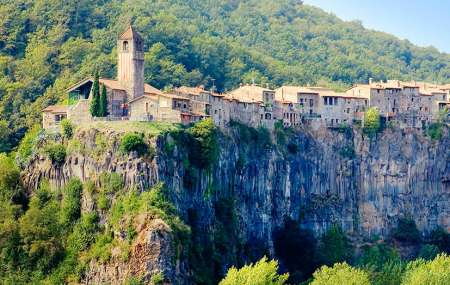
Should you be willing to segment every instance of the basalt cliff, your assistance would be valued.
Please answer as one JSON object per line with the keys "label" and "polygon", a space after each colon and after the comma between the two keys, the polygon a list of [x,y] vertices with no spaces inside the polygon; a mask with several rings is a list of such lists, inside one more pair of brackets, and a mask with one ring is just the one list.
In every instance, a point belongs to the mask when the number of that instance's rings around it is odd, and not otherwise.
{"label": "basalt cliff", "polygon": [[[169,133],[147,138],[154,151],[153,155],[143,157],[134,152],[125,155],[119,151],[120,132],[92,129],[75,132],[74,140],[79,144],[68,151],[64,164],[54,164],[42,155],[36,155],[22,172],[23,181],[31,193],[44,178],[56,187],[61,187],[74,175],[83,181],[94,180],[102,172],[114,172],[120,174],[127,188],[147,191],[158,182],[163,182],[168,194],[180,217],[191,229],[190,254],[183,254],[189,246],[175,243],[171,228],[161,219],[144,215],[134,221],[137,234],[127,261],[121,260],[113,256],[106,264],[92,261],[83,283],[90,284],[108,282],[119,284],[132,275],[141,275],[148,281],[156,272],[163,272],[166,282],[177,284],[193,284],[192,267],[202,265],[199,256],[208,256],[208,248],[214,247],[213,259],[221,259],[221,265],[213,270],[224,273],[228,267],[251,260],[263,254],[274,255],[274,232],[282,227],[287,218],[298,221],[300,225],[318,235],[334,224],[340,225],[356,245],[375,236],[387,239],[399,218],[408,217],[415,221],[419,230],[424,234],[440,226],[450,231],[450,138],[447,128],[441,140],[432,140],[419,130],[386,129],[371,139],[358,129],[340,129],[300,130],[259,136],[256,131],[241,126],[224,129],[218,135],[218,155],[210,167],[202,169],[193,165],[187,151],[190,146],[181,143]],[[95,210],[95,200],[83,195],[83,211]],[[106,144],[99,148],[99,135]]]}

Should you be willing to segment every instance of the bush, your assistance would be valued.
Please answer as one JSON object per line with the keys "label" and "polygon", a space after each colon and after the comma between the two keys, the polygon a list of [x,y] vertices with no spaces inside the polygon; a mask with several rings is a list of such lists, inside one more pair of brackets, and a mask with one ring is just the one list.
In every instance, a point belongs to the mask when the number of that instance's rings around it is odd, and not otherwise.
{"label": "bush", "polygon": [[164,274],[161,272],[160,272],[156,274],[151,277],[150,281],[151,285],[163,285],[164,283]]}
{"label": "bush", "polygon": [[124,187],[124,183],[122,178],[119,173],[112,172],[114,173],[109,173],[103,172],[100,176],[100,182],[102,189],[105,193],[115,193],[119,191]]}
{"label": "bush", "polygon": [[278,269],[278,262],[274,260],[268,261],[266,257],[263,257],[261,260],[254,264],[247,265],[240,269],[233,267],[229,269],[225,277],[218,285],[252,285],[256,284],[273,285],[280,285],[285,284],[289,276],[287,273],[280,275],[277,273]]}
{"label": "bush", "polygon": [[42,131],[42,129],[40,125],[36,125],[29,129],[20,143],[17,153],[17,158],[20,162],[21,163],[25,163],[27,162],[34,151],[34,147],[36,143],[37,138]]}
{"label": "bush", "polygon": [[438,227],[438,228],[432,231],[429,238],[431,243],[437,246],[441,252],[446,252],[444,253],[450,254],[450,234],[445,230],[442,227]]}
{"label": "bush", "polygon": [[421,241],[421,235],[415,224],[414,220],[410,219],[400,218],[398,222],[398,226],[397,227],[393,232],[393,237],[397,240],[403,242],[417,243]]}
{"label": "bush", "polygon": [[430,261],[421,260],[421,259],[411,262],[408,265],[401,284],[404,285],[421,285],[426,284],[441,285],[445,285],[450,284],[450,255],[442,254],[437,256],[434,260]]}
{"label": "bush", "polygon": [[422,246],[419,253],[419,257],[425,260],[431,260],[435,258],[440,252],[438,246],[430,244],[426,244]]}
{"label": "bush", "polygon": [[65,187],[63,191],[63,199],[61,205],[61,222],[66,226],[71,224],[76,221],[80,217],[81,213],[81,195],[83,188],[81,181],[77,178],[71,178],[68,183]]}
{"label": "bush", "polygon": [[147,145],[144,141],[144,134],[128,133],[123,136],[121,141],[120,148],[124,153],[129,153],[133,151],[136,151],[139,155],[143,155],[147,153],[148,149]]}
{"label": "bush", "polygon": [[75,225],[72,233],[69,235],[67,245],[68,243],[68,248],[71,253],[77,253],[88,248],[95,240],[96,235],[98,230],[98,217],[96,213],[89,213],[83,215],[80,220]]}
{"label": "bush", "polygon": [[211,119],[207,119],[201,121],[197,123],[193,126],[186,132],[192,137],[188,140],[190,144],[189,147],[189,159],[192,163],[192,164],[198,168],[203,169],[209,168],[217,159],[218,155],[217,131],[216,127]]}
{"label": "bush", "polygon": [[321,237],[318,248],[318,259],[321,264],[332,265],[336,263],[345,261],[350,262],[353,256],[353,249],[347,237],[340,227],[334,225]]}
{"label": "bush", "polygon": [[53,162],[51,163],[59,164],[63,164],[65,160],[66,154],[66,149],[63,145],[59,144],[50,144],[45,148],[45,152],[50,160]]}
{"label": "bush", "polygon": [[356,157],[356,153],[353,147],[354,146],[346,145],[348,146],[344,146],[339,150],[339,154],[343,157],[349,159],[354,159]]}
{"label": "bush", "polygon": [[62,133],[65,138],[70,139],[72,138],[74,130],[74,126],[73,125],[68,119],[65,119],[61,121],[61,123]]}
{"label": "bush", "polygon": [[15,164],[13,159],[9,157],[4,154],[0,153],[0,200],[9,201],[13,201],[17,202],[24,194],[23,190],[21,186],[20,177],[20,172]]}
{"label": "bush", "polygon": [[360,269],[353,268],[346,263],[336,263],[333,267],[323,266],[313,274],[313,281],[309,284],[314,285],[334,285],[338,284],[355,285],[370,285],[369,277],[368,273]]}
{"label": "bush", "polygon": [[289,143],[287,146],[287,148],[289,152],[289,153],[294,154],[296,154],[297,153],[299,148],[297,144],[293,143]]}
{"label": "bush", "polygon": [[380,116],[379,112],[376,108],[372,107],[367,110],[364,115],[364,132],[371,136],[375,135],[380,129],[381,125],[380,120]]}
{"label": "bush", "polygon": [[427,130],[427,135],[433,140],[439,140],[442,138],[443,134],[443,124],[438,122],[439,123],[434,123],[430,124]]}

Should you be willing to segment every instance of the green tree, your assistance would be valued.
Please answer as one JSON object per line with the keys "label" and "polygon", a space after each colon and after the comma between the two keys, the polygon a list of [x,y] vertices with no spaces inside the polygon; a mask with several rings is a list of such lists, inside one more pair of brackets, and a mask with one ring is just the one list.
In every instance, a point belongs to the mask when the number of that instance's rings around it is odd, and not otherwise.
{"label": "green tree", "polygon": [[313,280],[310,285],[335,285],[339,284],[354,285],[367,285],[371,284],[370,282],[368,273],[360,269],[354,268],[346,263],[336,263],[333,267],[323,266],[313,274]]}
{"label": "green tree", "polygon": [[353,249],[347,237],[340,227],[334,224],[328,231],[324,233],[320,240],[317,251],[318,255],[318,259],[320,263],[328,265],[332,265],[336,263],[345,261],[350,262],[353,256]]}
{"label": "green tree", "polygon": [[379,112],[377,108],[371,107],[365,112],[364,117],[364,131],[371,136],[375,135],[380,129],[380,116]]}
{"label": "green tree", "polygon": [[144,134],[128,133],[123,136],[121,140],[120,147],[121,151],[125,153],[130,153],[131,151],[135,151],[140,155],[144,155],[146,152],[147,154],[148,146],[144,141]]}
{"label": "green tree", "polygon": [[401,284],[404,285],[421,285],[425,284],[444,285],[450,284],[450,256],[443,254],[439,254],[434,260],[428,261],[421,259],[411,262],[408,265]]}
{"label": "green tree", "polygon": [[23,195],[23,191],[21,186],[20,177],[20,172],[15,164],[13,159],[9,157],[2,153],[0,153],[0,201],[6,201],[10,202],[17,201],[17,197],[18,198]]}
{"label": "green tree", "polygon": [[278,262],[274,260],[269,261],[265,256],[261,260],[254,264],[247,265],[239,269],[233,267],[229,269],[225,277],[218,285],[267,285],[276,284],[280,285],[285,284],[290,274],[284,274],[280,275],[277,273],[278,269]]}
{"label": "green tree", "polygon": [[66,119],[63,119],[61,123],[62,133],[65,138],[70,139],[72,138],[74,130],[74,127],[70,120]]}
{"label": "green tree", "polygon": [[108,114],[108,103],[106,86],[104,85],[102,85],[101,96],[100,95],[99,110],[99,116],[102,117],[106,117]]}
{"label": "green tree", "polygon": [[93,117],[99,117],[101,116],[100,111],[100,98],[99,79],[99,75],[98,71],[96,71],[94,79],[94,81],[92,89],[92,96],[90,106],[90,112]]}
{"label": "green tree", "polygon": [[63,198],[61,204],[61,223],[67,226],[77,221],[81,214],[81,195],[83,188],[81,181],[77,178],[71,178],[63,190]]}

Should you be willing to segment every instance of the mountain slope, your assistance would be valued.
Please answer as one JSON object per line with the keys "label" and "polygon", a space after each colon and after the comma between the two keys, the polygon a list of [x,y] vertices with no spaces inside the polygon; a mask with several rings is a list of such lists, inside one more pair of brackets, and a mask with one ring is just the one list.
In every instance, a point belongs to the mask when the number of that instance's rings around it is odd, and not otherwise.
{"label": "mountain slope", "polygon": [[439,53],[435,48],[420,48],[387,34],[367,30],[356,22],[345,22],[312,6],[304,5],[298,0],[271,1],[267,0],[224,0],[216,1],[194,0],[184,1],[142,0],[136,1],[102,0],[96,1],[82,0],[76,1],[48,0],[3,0],[0,9],[0,127],[0,151],[7,151],[14,147],[27,129],[40,120],[40,110],[49,104],[64,100],[64,89],[70,84],[92,73],[97,67],[103,76],[115,77],[115,39],[128,22],[133,22],[145,39],[146,53],[146,82],[161,88],[173,85],[187,84],[191,85],[202,84],[209,86],[214,82],[218,89],[222,91],[236,87],[240,82],[254,80],[259,83],[282,84],[323,84],[341,88],[354,82],[367,81],[370,76],[376,79],[392,78],[437,81],[448,81],[450,77],[450,54]]}

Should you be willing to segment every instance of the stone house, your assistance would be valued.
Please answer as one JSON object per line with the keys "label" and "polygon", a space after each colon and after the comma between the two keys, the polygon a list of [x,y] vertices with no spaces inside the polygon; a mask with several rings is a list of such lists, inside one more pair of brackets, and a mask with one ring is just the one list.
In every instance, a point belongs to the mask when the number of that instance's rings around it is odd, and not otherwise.
{"label": "stone house", "polygon": [[61,121],[67,118],[67,106],[59,105],[52,105],[54,106],[49,106],[46,108],[42,110],[42,116],[43,128],[46,129],[50,129],[59,127]]}

